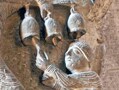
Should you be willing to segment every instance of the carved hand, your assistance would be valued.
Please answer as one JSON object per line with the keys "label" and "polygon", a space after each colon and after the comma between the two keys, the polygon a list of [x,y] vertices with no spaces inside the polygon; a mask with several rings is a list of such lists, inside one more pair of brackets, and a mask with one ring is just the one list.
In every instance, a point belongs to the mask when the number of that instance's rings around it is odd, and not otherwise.
{"label": "carved hand", "polygon": [[36,61],[36,66],[40,69],[44,71],[45,69],[46,71],[46,69],[49,64],[48,63],[48,59],[46,53],[44,53],[41,49],[38,54],[37,52]]}

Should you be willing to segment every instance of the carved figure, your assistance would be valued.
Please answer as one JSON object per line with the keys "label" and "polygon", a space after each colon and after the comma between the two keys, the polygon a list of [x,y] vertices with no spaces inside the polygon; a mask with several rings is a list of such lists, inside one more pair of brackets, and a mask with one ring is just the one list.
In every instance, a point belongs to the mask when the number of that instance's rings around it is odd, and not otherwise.
{"label": "carved figure", "polygon": [[7,67],[0,67],[0,90],[24,90],[23,86],[20,84],[12,73],[5,68]]}
{"label": "carved figure", "polygon": [[22,40],[25,45],[31,45],[32,43],[32,39],[40,40],[39,39],[39,27],[38,23],[35,19],[33,15],[30,11],[29,6],[29,4],[28,4],[24,7],[26,7],[26,10],[25,17],[21,24],[21,36]]}
{"label": "carved figure", "polygon": [[61,37],[61,32],[58,32],[58,28],[59,30],[57,22],[52,18],[51,19],[51,14],[49,11],[48,14],[46,18],[45,19],[45,23],[46,31],[47,35],[46,40],[49,41],[51,40],[55,46],[56,44],[57,46],[58,40],[59,42],[62,38]]}
{"label": "carved figure", "polygon": [[47,0],[35,0],[37,3],[40,9],[41,15],[41,16],[43,19],[47,16],[48,12],[52,12],[53,8],[53,5],[51,4],[52,3]]}
{"label": "carved figure", "polygon": [[69,29],[70,35],[71,37],[75,38],[79,38],[86,33],[86,32],[84,28],[84,21],[82,17],[79,13],[74,10],[74,8],[73,6],[70,10],[71,13],[68,19],[68,20],[67,24]]}
{"label": "carved figure", "polygon": [[46,32],[47,34],[46,41],[55,44],[53,45],[57,45],[58,42],[61,41],[61,34],[62,33],[58,32],[58,26],[56,21],[52,18],[51,17],[51,13],[53,9],[53,5],[49,2],[46,0],[35,0],[39,6],[40,8],[41,13],[41,17],[43,18],[45,22]]}
{"label": "carved figure", "polygon": [[39,45],[40,43],[39,42],[40,38],[39,31],[39,25],[37,21],[35,20],[34,15],[31,11],[30,13],[29,5],[31,4],[28,4],[24,7],[26,7],[26,10],[25,17],[21,24],[21,36],[22,40],[25,45],[33,45],[36,49],[38,53],[39,47],[40,49]]}
{"label": "carved figure", "polygon": [[40,69],[44,71],[44,76],[51,77],[53,77],[54,81],[54,83],[52,83],[52,87],[53,87],[57,90],[100,90],[100,88],[101,84],[100,79],[97,73],[91,70],[90,65],[90,63],[92,59],[92,53],[91,49],[88,44],[84,43],[86,42],[81,42],[77,41],[79,42],[75,42],[70,45],[66,53],[65,54],[65,61],[66,67],[69,71],[70,69],[71,74],[67,74],[63,72],[54,65],[48,63],[48,60],[47,60],[40,55],[38,57],[40,58],[36,58],[36,66]]}

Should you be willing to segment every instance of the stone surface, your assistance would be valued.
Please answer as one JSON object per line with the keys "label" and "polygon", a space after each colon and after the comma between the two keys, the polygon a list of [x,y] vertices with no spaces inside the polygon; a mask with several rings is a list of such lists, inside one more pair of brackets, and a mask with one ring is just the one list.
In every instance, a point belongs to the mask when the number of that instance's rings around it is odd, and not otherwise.
{"label": "stone surface", "polygon": [[[84,16],[86,24],[87,33],[82,37],[79,39],[85,41],[89,43],[93,49],[94,55],[94,59],[92,62],[92,67],[95,71],[99,73],[102,80],[102,90],[118,90],[119,78],[118,80],[119,72],[119,59],[118,61],[119,56],[119,52],[118,48],[119,42],[119,29],[118,31],[119,24],[118,26],[119,18],[118,14],[119,12],[119,0],[96,0],[96,4],[92,7],[91,12],[88,7],[83,9],[79,8],[81,7],[77,7],[78,12],[84,12],[83,16]],[[34,48],[26,47],[22,45],[21,40],[19,34],[19,27],[21,22],[21,18],[16,11],[17,11],[23,7],[29,0],[19,0],[21,1],[15,0],[0,0],[0,51],[0,55],[2,59],[3,59],[10,69],[15,75],[20,82],[22,83],[26,90],[50,90],[50,88],[45,86],[40,83],[40,79],[42,74],[42,71],[38,70],[36,66],[35,65],[35,57],[36,53]],[[54,15],[53,17],[58,21],[61,26],[64,37],[64,40],[58,44],[59,45],[55,47],[50,44],[48,44],[42,40],[41,39],[41,43],[43,43],[43,47],[46,52],[47,52],[50,59],[52,63],[54,63],[65,72],[65,68],[63,62],[64,58],[64,54],[67,49],[70,42],[67,36],[66,29],[66,21],[69,15],[69,7],[67,6],[54,5]],[[37,8],[36,12],[38,12],[36,17],[38,21],[39,21],[42,28],[41,29],[42,34],[43,32],[43,25],[41,20],[39,17],[39,11],[38,7],[35,8]],[[31,0],[32,4],[35,5],[37,4],[35,2]],[[19,14],[23,14],[24,10]],[[44,39],[43,35],[41,38]]]}

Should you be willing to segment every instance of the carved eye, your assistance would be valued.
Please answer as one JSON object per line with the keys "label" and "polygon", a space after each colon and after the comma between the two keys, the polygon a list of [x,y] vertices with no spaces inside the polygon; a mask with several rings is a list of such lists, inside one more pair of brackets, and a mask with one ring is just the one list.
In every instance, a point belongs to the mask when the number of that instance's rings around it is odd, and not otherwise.
{"label": "carved eye", "polygon": [[80,51],[76,49],[73,50],[76,55],[79,55],[80,53]]}
{"label": "carved eye", "polygon": [[79,54],[81,53],[77,50],[76,53]]}
{"label": "carved eye", "polygon": [[71,51],[70,51],[66,54],[69,55],[71,56]]}

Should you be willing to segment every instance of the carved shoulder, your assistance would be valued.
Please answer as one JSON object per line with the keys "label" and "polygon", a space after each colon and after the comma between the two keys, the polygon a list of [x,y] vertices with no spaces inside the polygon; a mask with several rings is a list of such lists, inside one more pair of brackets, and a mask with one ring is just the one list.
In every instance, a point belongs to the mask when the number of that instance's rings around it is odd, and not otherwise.
{"label": "carved shoulder", "polygon": [[79,84],[83,87],[90,87],[99,88],[101,86],[101,82],[99,76],[96,72],[90,71],[86,71],[88,72],[82,72],[78,74],[74,74],[68,75],[71,77],[77,79]]}

